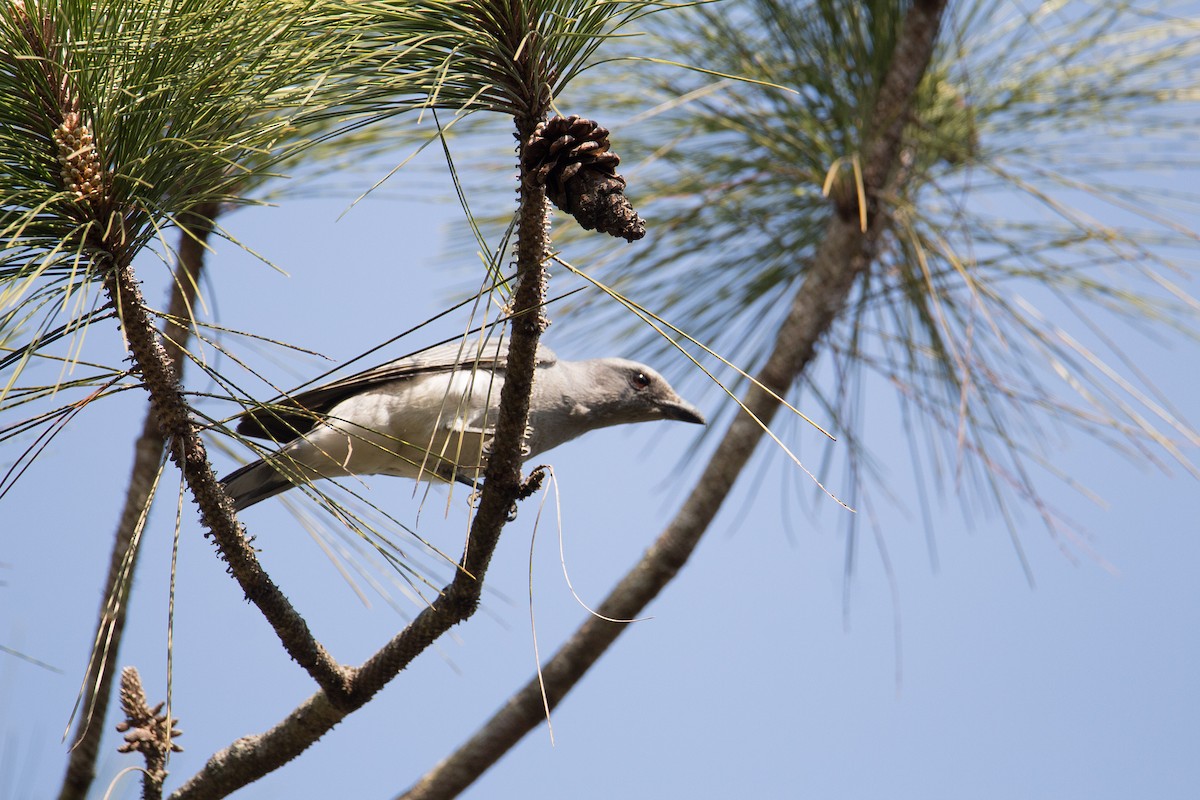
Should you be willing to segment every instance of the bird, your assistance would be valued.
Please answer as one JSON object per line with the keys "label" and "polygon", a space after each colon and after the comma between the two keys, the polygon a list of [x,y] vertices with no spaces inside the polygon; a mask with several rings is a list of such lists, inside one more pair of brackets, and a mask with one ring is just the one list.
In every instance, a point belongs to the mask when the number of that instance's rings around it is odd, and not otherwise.
{"label": "bird", "polygon": [[[380,474],[436,482],[458,481],[473,486],[486,463],[496,422],[509,348],[507,338],[494,336],[475,343],[450,342],[248,410],[236,416],[238,434],[283,443],[279,449],[236,470],[220,479],[237,512],[301,484],[324,478]],[[624,358],[602,358],[578,361],[560,360],[551,349],[539,344],[522,459],[527,460],[590,431],[615,425],[667,419],[705,425],[705,416],[681,397],[656,370]]]}

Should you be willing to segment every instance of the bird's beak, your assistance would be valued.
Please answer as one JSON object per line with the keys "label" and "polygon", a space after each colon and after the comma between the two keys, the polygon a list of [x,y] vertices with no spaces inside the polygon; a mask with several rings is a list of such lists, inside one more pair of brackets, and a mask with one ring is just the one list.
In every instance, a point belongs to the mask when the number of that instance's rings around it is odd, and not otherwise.
{"label": "bird's beak", "polygon": [[705,425],[706,420],[703,414],[695,407],[680,398],[676,398],[675,400],[662,404],[665,418],[690,423]]}

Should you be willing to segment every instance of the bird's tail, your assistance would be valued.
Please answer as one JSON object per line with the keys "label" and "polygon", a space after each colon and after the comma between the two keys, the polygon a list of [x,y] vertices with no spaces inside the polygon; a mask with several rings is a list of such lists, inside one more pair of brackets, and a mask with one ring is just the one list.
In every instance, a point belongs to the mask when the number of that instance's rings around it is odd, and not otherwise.
{"label": "bird's tail", "polygon": [[221,482],[234,503],[235,510],[239,511],[291,488],[296,485],[270,463],[263,460],[257,460],[238,469],[222,478]]}

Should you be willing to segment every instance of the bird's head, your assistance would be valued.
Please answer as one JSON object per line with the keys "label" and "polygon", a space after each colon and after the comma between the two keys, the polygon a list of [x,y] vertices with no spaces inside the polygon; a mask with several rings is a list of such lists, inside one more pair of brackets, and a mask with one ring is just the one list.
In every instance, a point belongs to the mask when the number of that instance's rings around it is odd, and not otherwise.
{"label": "bird's head", "polygon": [[606,358],[577,363],[581,373],[575,378],[588,389],[576,393],[572,399],[575,404],[574,412],[588,416],[594,427],[669,419],[698,424],[706,424],[705,417],[696,407],[684,400],[657,371],[643,364],[620,358]]}

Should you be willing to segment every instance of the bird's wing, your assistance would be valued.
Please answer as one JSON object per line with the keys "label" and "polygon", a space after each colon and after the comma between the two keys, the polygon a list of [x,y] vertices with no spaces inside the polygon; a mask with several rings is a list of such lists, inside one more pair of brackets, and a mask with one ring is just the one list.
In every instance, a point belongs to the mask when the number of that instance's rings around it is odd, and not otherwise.
{"label": "bird's wing", "polygon": [[[237,432],[247,436],[266,438],[281,442],[288,441],[310,430],[339,403],[356,394],[380,385],[417,376],[468,368],[502,371],[506,365],[509,348],[508,338],[495,337],[482,342],[458,340],[426,349],[417,353],[302,392],[282,396],[238,416]],[[543,367],[552,365],[558,359],[549,348],[539,345],[536,365]]]}

